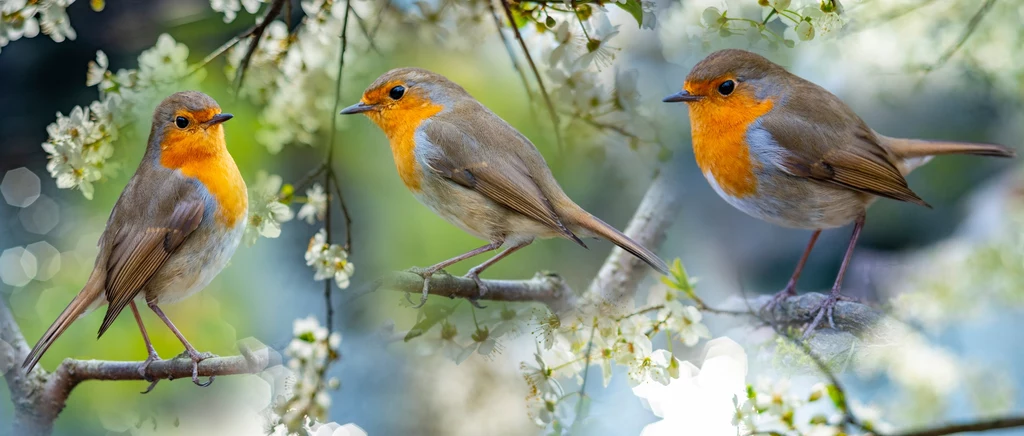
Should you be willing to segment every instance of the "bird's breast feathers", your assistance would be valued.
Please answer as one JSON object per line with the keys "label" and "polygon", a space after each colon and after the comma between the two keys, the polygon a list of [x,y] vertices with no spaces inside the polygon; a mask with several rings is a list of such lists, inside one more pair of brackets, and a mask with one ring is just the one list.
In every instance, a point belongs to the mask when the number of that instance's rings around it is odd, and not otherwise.
{"label": "bird's breast feathers", "polygon": [[702,102],[691,105],[690,113],[693,136],[693,148],[696,161],[701,170],[709,180],[713,179],[722,192],[732,197],[741,198],[757,195],[758,185],[755,173],[761,164],[753,155],[752,144],[748,143],[748,133],[761,116],[769,112],[773,106],[771,99],[758,102],[737,96],[722,103]]}
{"label": "bird's breast feathers", "polygon": [[[245,224],[248,212],[248,202],[246,185],[234,161],[226,150],[213,155],[188,160],[176,166],[167,166],[171,169],[178,170],[182,176],[197,180],[213,200],[216,207],[215,221],[226,228],[232,229]],[[168,162],[164,161],[165,167]]]}
{"label": "bird's breast feathers", "polygon": [[384,117],[374,118],[388,138],[398,173],[406,187],[415,193],[421,192],[420,166],[416,160],[415,150],[419,141],[417,137],[422,125],[430,118],[443,110],[442,106],[423,100],[418,104],[402,109],[392,109],[396,112]]}

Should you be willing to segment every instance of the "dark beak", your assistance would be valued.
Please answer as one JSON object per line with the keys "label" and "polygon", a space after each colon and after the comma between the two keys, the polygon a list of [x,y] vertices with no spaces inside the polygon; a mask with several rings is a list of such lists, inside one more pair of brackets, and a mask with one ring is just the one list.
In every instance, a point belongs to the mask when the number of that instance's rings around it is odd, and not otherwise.
{"label": "dark beak", "polygon": [[360,102],[345,108],[339,112],[342,114],[354,114],[363,113],[375,109],[374,105],[367,104]]}
{"label": "dark beak", "polygon": [[208,121],[205,124],[206,128],[223,123],[233,118],[233,115],[229,113],[221,113],[214,116]]}
{"label": "dark beak", "polygon": [[668,96],[663,99],[663,102],[692,102],[701,100],[704,96],[695,95],[691,94],[685,90],[679,92]]}

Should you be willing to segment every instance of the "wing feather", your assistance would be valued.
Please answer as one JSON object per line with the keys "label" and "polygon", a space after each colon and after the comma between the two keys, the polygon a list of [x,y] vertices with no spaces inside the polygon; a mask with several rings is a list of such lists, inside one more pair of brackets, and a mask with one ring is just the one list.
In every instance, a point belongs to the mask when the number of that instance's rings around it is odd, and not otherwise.
{"label": "wing feather", "polygon": [[[440,175],[466,188],[475,190],[493,201],[554,229],[566,237],[582,245],[582,241],[565,226],[547,198],[532,176],[523,160],[513,153],[498,153],[500,149],[493,144],[481,144],[454,124],[434,119],[424,129],[427,139],[442,151],[426,156],[427,166]],[[511,140],[522,140],[517,137]]]}
{"label": "wing feather", "polygon": [[137,295],[146,283],[194,231],[200,225],[205,209],[204,202],[195,198],[178,202],[166,222],[132,231],[118,231],[111,254],[105,291],[109,305],[98,335],[101,335],[107,330],[119,314]]}

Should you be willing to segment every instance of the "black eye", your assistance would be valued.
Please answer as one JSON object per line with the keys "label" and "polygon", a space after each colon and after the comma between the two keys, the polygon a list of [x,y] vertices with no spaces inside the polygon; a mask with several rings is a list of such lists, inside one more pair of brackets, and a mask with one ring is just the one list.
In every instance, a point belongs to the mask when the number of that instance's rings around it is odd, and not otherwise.
{"label": "black eye", "polygon": [[718,91],[721,95],[726,96],[730,94],[734,91],[735,86],[735,82],[732,80],[727,80],[719,85]]}
{"label": "black eye", "polygon": [[399,85],[392,88],[389,92],[389,97],[395,100],[402,98],[405,92],[405,87],[400,85]]}
{"label": "black eye", "polygon": [[184,117],[180,116],[175,119],[175,125],[179,128],[183,129],[189,126],[189,120]]}

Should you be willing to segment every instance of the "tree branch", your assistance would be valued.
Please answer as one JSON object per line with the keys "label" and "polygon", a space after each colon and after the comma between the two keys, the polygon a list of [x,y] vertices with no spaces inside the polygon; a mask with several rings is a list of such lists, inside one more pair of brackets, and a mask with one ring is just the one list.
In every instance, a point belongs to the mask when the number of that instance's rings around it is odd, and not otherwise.
{"label": "tree branch", "polygon": [[975,421],[971,423],[955,424],[927,429],[916,430],[900,433],[895,433],[887,436],[941,436],[969,432],[977,432],[1011,428],[1024,427],[1024,416],[1008,416],[991,419]]}
{"label": "tree branch", "polygon": [[241,89],[245,74],[247,69],[264,33],[271,22],[273,22],[281,12],[286,0],[274,0],[260,22],[244,34],[244,37],[251,37],[252,41],[237,69],[234,86],[236,93]]}
{"label": "tree branch", "polygon": [[[19,328],[6,304],[0,299],[0,369],[6,369],[4,376],[14,405],[15,417],[12,434],[25,435],[45,435],[51,433],[54,422],[63,409],[72,390],[82,382],[90,380],[146,380],[137,370],[142,362],[132,362],[66,359],[51,375],[38,366],[30,373],[25,373],[20,365],[30,350]],[[198,366],[199,376],[216,376],[257,373],[268,367],[281,364],[279,355],[267,349],[254,350],[243,343],[240,347],[241,355],[204,359]],[[189,379],[192,375],[192,362],[187,356],[183,355],[172,359],[153,362],[148,369],[149,375],[155,380]]]}
{"label": "tree branch", "polygon": [[[524,55],[533,73],[548,110],[552,123],[558,146],[559,153],[564,149],[562,136],[560,130],[560,124],[558,115],[548,93],[541,75],[526,44],[519,29],[516,24],[514,16],[507,0],[499,0],[505,12],[511,28],[524,53]],[[526,90],[529,94],[529,89]]]}
{"label": "tree branch", "polygon": [[[556,274],[539,272],[530,280],[482,280],[488,289],[487,294],[479,299],[485,300],[515,302],[540,302],[546,304],[557,312],[575,306],[575,297],[570,287]],[[469,278],[453,276],[440,272],[431,277],[429,284],[429,294],[454,298],[474,299],[478,297],[478,290],[476,282]],[[380,289],[417,293],[423,292],[423,280],[419,275],[409,272],[394,272],[372,283],[368,291]]]}
{"label": "tree branch", "polygon": [[[654,251],[664,239],[665,232],[675,222],[682,207],[681,187],[683,183],[672,175],[675,171],[657,176],[641,201],[633,217],[623,232],[638,243]],[[616,247],[609,256],[588,288],[586,294],[595,304],[614,304],[635,293],[636,287],[649,270],[643,261],[620,248]]]}

